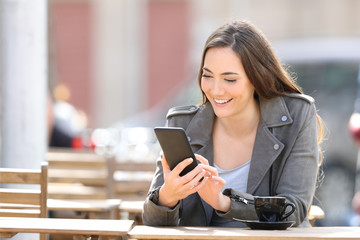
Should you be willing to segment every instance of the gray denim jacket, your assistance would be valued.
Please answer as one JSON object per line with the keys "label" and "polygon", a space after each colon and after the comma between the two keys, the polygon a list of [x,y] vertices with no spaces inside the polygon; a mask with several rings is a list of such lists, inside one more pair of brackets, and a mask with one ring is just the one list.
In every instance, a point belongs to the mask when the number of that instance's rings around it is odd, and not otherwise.
{"label": "gray denim jacket", "polygon": [[[287,95],[268,100],[260,99],[261,120],[258,126],[248,178],[247,193],[241,192],[234,189],[226,189],[222,192],[231,198],[231,209],[227,212],[214,211],[212,207],[202,200],[197,193],[190,195],[173,208],[169,208],[157,205],[159,189],[164,183],[161,157],[157,161],[157,168],[143,210],[143,221],[145,225],[166,226],[180,225],[185,226],[209,226],[213,213],[223,217],[253,220],[257,219],[254,206],[248,202],[253,200],[253,196],[283,196],[296,205],[296,211],[287,219],[296,222],[294,226],[310,226],[307,215],[314,194],[317,177],[319,160],[316,110],[314,101],[311,97],[300,94],[287,94]],[[167,116],[167,126],[183,127],[190,139],[190,143],[195,153],[199,154],[208,159],[209,164],[213,166],[213,158],[212,135],[213,121],[215,116],[211,104],[207,103],[200,106],[187,106],[170,109]]]}

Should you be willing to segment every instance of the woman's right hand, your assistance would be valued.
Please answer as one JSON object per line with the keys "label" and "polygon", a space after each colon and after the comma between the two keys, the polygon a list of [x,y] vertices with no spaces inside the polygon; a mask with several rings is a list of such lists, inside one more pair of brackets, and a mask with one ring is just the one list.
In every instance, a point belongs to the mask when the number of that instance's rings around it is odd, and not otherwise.
{"label": "woman's right hand", "polygon": [[[196,192],[203,186],[204,186],[208,178],[206,175],[206,172],[202,164],[200,164],[194,169],[190,172],[183,176],[178,175],[193,161],[191,158],[188,158],[179,163],[172,171],[163,155],[162,164],[164,176],[164,183],[160,189],[159,196],[158,204],[163,206],[170,207],[174,207],[179,201]],[[205,178],[200,182],[199,182],[201,178]]]}

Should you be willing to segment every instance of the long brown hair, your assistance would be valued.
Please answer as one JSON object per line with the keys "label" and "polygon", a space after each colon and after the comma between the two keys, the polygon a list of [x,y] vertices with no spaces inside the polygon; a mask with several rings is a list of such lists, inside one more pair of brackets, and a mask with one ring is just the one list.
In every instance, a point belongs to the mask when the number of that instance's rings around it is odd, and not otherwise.
{"label": "long brown hair", "polygon": [[[257,95],[265,99],[270,99],[288,93],[302,93],[300,88],[296,85],[294,80],[289,76],[280,63],[265,36],[253,25],[246,21],[236,21],[224,25],[215,30],[209,37],[206,42],[203,51],[200,69],[198,76],[198,84],[201,86],[202,71],[207,50],[213,47],[229,47],[237,54],[241,61],[247,76],[254,87]],[[202,92],[204,104],[207,100],[205,94]]]}
{"label": "long brown hair", "polygon": [[[224,25],[215,30],[209,37],[206,42],[203,51],[200,68],[198,76],[198,83],[202,92],[203,104],[209,101],[201,88],[201,81],[203,72],[204,60],[207,52],[210,48],[217,47],[230,47],[239,57],[244,68],[246,74],[255,89],[255,96],[258,96],[264,99],[269,99],[289,93],[303,93],[299,86],[296,83],[296,79],[291,76],[284,68],[276,56],[269,42],[261,31],[248,21],[235,21]],[[320,145],[323,138],[323,124],[321,118],[317,114],[318,126],[318,137],[320,156],[320,163],[322,160],[322,155]]]}

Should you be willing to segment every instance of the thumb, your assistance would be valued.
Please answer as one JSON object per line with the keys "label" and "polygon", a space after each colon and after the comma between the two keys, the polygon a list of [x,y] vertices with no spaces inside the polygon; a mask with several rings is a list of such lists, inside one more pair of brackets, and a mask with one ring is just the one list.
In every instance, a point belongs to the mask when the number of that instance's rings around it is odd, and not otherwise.
{"label": "thumb", "polygon": [[209,164],[208,160],[204,157],[198,154],[195,154],[196,159],[200,161],[201,163],[205,165],[209,165]]}

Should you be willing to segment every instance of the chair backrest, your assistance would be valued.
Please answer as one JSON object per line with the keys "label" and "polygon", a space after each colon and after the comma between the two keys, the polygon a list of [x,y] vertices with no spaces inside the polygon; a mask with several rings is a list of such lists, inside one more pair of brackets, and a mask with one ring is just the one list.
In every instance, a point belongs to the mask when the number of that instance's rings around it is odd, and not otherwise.
{"label": "chair backrest", "polygon": [[38,217],[47,218],[47,194],[48,166],[46,162],[41,163],[41,170],[33,169],[4,168],[0,168],[0,217]]}
{"label": "chair backrest", "polygon": [[107,199],[109,194],[108,183],[109,179],[108,176],[108,158],[91,152],[80,152],[73,150],[52,150],[46,153],[46,159],[49,165],[48,198],[55,199]]}
{"label": "chair backrest", "polygon": [[98,199],[119,198],[123,200],[145,200],[156,167],[154,162],[146,161],[118,161],[113,157],[100,156],[92,152],[85,152],[72,150],[56,149],[51,149],[46,156],[49,166],[48,198],[55,199]]}

